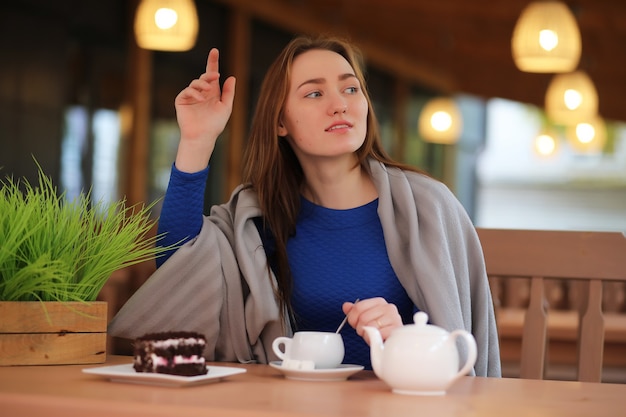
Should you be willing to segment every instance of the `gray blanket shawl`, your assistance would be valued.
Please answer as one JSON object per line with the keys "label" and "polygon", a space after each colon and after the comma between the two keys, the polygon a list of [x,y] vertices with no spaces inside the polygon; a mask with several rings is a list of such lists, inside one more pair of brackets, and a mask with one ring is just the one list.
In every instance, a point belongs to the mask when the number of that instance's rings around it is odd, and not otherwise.
{"label": "gray blanket shawl", "polygon": [[[213,207],[209,216],[205,216],[200,234],[179,249],[141,286],[111,321],[108,330],[110,335],[132,339],[148,332],[171,330],[191,330],[203,333],[207,338],[206,356],[208,360],[267,363],[276,359],[271,347],[274,337],[290,333],[290,325],[281,320],[275,296],[276,278],[268,271],[266,258],[259,233],[252,219],[261,215],[256,196],[251,190],[240,186],[233,193],[229,202]],[[415,304],[428,313],[431,322],[447,330],[464,329],[472,333],[477,341],[478,357],[472,374],[482,376],[501,376],[498,338],[492,301],[481,246],[474,227],[462,206],[445,185],[423,175],[387,167],[372,160],[369,166],[379,195],[379,214],[391,263],[400,281]]]}

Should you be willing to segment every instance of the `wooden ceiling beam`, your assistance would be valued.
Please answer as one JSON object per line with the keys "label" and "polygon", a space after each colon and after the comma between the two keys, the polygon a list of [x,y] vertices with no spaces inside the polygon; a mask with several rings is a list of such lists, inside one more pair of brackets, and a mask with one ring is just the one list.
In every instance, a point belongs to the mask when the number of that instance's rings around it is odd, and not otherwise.
{"label": "wooden ceiling beam", "polygon": [[348,34],[344,28],[326,23],[303,12],[303,8],[298,8],[288,3],[274,0],[253,1],[247,0],[213,0],[222,4],[242,11],[258,19],[293,33],[316,34],[330,33],[343,36],[348,36],[361,50],[368,64],[391,73],[399,77],[437,91],[452,92],[456,90],[454,78],[447,72],[417,60],[407,54],[392,50],[378,43],[353,34]]}

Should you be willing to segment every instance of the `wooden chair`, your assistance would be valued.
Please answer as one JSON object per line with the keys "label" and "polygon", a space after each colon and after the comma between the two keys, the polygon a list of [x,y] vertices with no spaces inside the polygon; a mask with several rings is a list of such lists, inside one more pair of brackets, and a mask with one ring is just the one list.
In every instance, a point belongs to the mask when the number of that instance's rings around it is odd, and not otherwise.
{"label": "wooden chair", "polygon": [[[477,228],[483,248],[488,274],[492,282],[498,325],[502,335],[507,306],[501,305],[497,287],[513,278],[526,278],[530,281],[523,318],[520,323],[521,341],[520,378],[544,379],[548,337],[552,330],[558,332],[559,325],[550,320],[550,315],[557,312],[549,303],[549,296],[546,291],[546,281],[559,283],[567,281],[577,283],[568,285],[569,291],[578,290],[578,297],[566,313],[576,315],[572,328],[577,346],[577,380],[582,381],[601,382],[602,378],[605,331],[605,313],[603,309],[603,287],[609,283],[617,283],[623,296],[626,279],[626,235],[616,232],[596,232],[487,229]],[[611,314],[611,324],[612,338],[626,343],[626,315],[623,310],[623,297],[621,309]]]}

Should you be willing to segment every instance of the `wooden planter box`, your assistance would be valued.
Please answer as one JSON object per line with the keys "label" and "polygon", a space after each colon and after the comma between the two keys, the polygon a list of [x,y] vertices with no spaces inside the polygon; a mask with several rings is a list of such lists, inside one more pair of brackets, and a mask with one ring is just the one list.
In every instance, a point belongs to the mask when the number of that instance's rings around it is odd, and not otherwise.
{"label": "wooden planter box", "polygon": [[46,365],[103,363],[106,359],[107,325],[107,303],[102,301],[84,303],[76,302],[8,302],[0,302],[0,365]]}

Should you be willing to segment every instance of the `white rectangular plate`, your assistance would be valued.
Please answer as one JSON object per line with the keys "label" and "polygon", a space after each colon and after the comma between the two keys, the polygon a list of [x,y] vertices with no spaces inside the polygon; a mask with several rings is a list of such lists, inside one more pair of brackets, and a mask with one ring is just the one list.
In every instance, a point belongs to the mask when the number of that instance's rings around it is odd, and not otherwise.
{"label": "white rectangular plate", "polygon": [[234,367],[218,366],[207,366],[209,372],[205,375],[193,376],[183,376],[155,373],[144,373],[135,371],[132,364],[117,365],[91,368],[86,368],[82,370],[85,373],[104,377],[114,382],[156,385],[175,387],[184,387],[210,383],[220,381],[226,377],[246,372],[246,369]]}

